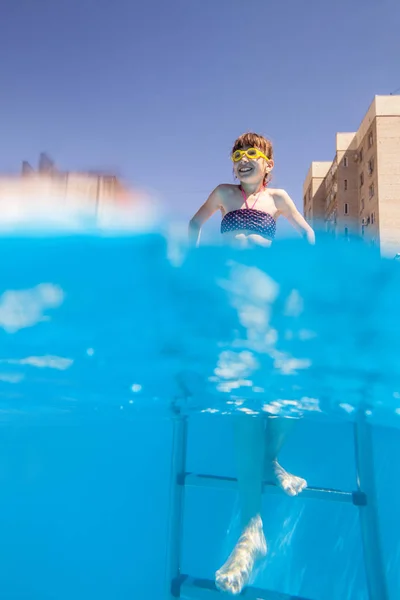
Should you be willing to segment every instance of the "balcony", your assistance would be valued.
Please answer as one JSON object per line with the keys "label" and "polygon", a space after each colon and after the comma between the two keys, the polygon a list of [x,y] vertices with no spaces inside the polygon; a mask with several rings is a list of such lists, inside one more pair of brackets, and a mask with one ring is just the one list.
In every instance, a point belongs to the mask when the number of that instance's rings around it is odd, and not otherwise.
{"label": "balcony", "polygon": [[337,167],[337,162],[336,157],[335,157],[325,179],[327,189],[331,186],[332,182],[336,181]]}
{"label": "balcony", "polygon": [[333,185],[327,196],[326,201],[326,206],[325,213],[327,219],[328,215],[332,214],[337,208],[337,184],[335,188]]}

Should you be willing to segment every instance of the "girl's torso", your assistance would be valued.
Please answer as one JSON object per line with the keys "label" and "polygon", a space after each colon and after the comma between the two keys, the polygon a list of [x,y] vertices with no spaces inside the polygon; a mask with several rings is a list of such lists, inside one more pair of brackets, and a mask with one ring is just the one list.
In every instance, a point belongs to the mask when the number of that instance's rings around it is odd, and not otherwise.
{"label": "girl's torso", "polygon": [[231,241],[238,242],[244,245],[254,244],[266,246],[270,246],[275,235],[276,227],[276,221],[279,216],[279,210],[274,199],[274,190],[264,190],[246,197],[240,186],[225,184],[221,190],[221,204],[220,208],[222,216],[221,228],[225,241]]}

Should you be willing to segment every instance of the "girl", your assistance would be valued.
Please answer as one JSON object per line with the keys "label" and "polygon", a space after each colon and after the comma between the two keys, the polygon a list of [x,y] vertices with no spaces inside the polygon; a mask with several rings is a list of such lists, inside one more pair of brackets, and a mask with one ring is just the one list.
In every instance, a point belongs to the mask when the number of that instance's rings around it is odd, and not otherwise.
{"label": "girl", "polygon": [[274,238],[276,230],[276,222],[279,216],[283,215],[312,245],[316,242],[314,232],[297,209],[294,203],[287,193],[281,189],[266,189],[274,165],[273,156],[273,150],[271,142],[262,136],[252,133],[248,133],[241,136],[235,141],[231,155],[235,176],[239,181],[241,185],[223,184],[216,187],[207,200],[190,221],[189,228],[189,236],[191,241],[198,245],[202,225],[219,209],[222,215],[221,232],[226,239],[238,241],[248,244],[253,243],[270,246]]}
{"label": "girl", "polygon": [[[277,218],[282,215],[312,244],[316,242],[314,232],[299,212],[291,198],[284,190],[267,188],[274,165],[272,143],[264,137],[253,133],[246,133],[235,141],[231,156],[235,175],[240,185],[220,184],[212,193],[191,220],[189,226],[189,240],[198,246],[202,225],[219,209],[222,215],[221,231],[226,241],[246,246],[255,245],[270,246],[275,236]],[[216,573],[216,587],[233,595],[239,594],[248,582],[257,561],[265,556],[267,550],[261,515],[263,480],[271,480],[289,495],[296,495],[306,487],[306,481],[285,471],[277,461],[277,457],[294,419],[255,417],[243,415],[235,418],[234,432],[237,455],[237,468],[241,515],[242,533],[234,549],[226,562]]]}

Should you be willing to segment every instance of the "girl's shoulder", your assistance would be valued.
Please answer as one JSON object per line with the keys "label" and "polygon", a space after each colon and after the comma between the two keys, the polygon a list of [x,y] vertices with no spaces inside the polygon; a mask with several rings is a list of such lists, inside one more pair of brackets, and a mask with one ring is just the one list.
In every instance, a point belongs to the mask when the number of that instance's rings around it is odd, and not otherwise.
{"label": "girl's shoulder", "polygon": [[222,183],[223,184],[219,184],[216,189],[221,193],[224,194],[230,194],[238,190],[239,186],[234,184]]}
{"label": "girl's shoulder", "polygon": [[221,183],[213,190],[212,195],[224,206],[224,200],[226,200],[237,194],[238,190],[238,186],[233,184]]}
{"label": "girl's shoulder", "polygon": [[271,195],[279,197],[283,197],[288,194],[287,193],[284,189],[278,188],[271,188],[268,186],[267,190]]}
{"label": "girl's shoulder", "polygon": [[286,205],[288,201],[290,198],[288,194],[284,189],[280,188],[269,188],[268,186],[267,190],[272,197],[274,201],[279,209],[281,205]]}

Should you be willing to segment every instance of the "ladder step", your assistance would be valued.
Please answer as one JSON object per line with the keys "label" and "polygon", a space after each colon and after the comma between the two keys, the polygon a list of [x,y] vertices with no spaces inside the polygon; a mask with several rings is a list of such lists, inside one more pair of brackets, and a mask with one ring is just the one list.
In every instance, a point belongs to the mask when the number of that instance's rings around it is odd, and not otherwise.
{"label": "ladder step", "polygon": [[[365,506],[367,503],[366,495],[362,492],[351,492],[333,489],[312,487],[308,487],[301,492],[301,497],[346,503],[350,503],[359,506]],[[237,479],[232,477],[227,477],[202,474],[185,473],[183,477],[181,476],[178,477],[178,484],[193,487],[208,487],[220,489],[227,489],[236,490],[237,486]],[[279,494],[284,492],[279,487],[271,483],[264,482],[263,487],[263,492]]]}
{"label": "ladder step", "polygon": [[[176,597],[182,600],[220,600],[227,595],[221,593],[216,587],[213,581],[205,579],[198,579],[188,576],[182,576],[178,587],[180,594]],[[246,587],[238,597],[250,600],[307,600],[304,598],[261,589],[253,587]]]}

